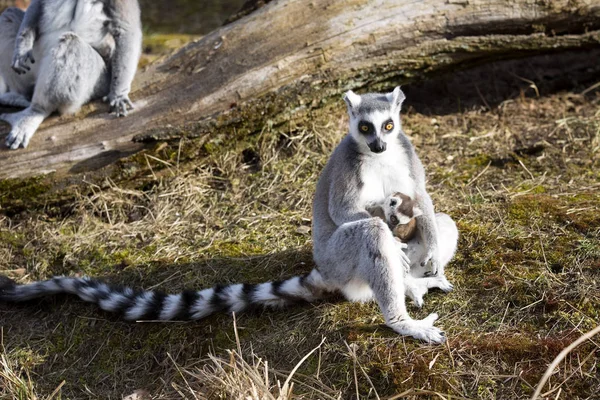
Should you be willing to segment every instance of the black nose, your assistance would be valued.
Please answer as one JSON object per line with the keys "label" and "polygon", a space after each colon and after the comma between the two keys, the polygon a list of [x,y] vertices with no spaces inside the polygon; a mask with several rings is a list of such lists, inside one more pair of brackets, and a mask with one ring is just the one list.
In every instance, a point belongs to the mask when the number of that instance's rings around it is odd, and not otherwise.
{"label": "black nose", "polygon": [[382,141],[379,139],[378,138],[375,142],[369,143],[369,147],[372,152],[377,153],[381,153],[385,151],[386,149],[386,143]]}

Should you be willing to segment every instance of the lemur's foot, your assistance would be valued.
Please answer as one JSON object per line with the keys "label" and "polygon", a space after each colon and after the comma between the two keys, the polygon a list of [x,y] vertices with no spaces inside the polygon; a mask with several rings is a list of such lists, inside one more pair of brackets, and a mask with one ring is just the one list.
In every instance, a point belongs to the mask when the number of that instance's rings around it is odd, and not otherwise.
{"label": "lemur's foot", "polygon": [[413,301],[414,305],[420,308],[425,304],[423,299],[424,295],[428,293],[427,285],[423,282],[419,282],[419,279],[410,279],[410,278],[405,281],[405,294]]}
{"label": "lemur's foot", "polygon": [[21,127],[17,125],[12,128],[9,134],[6,139],[5,143],[7,147],[14,150],[20,147],[26,148],[32,136],[35,131],[31,132],[30,130],[25,127]]}
{"label": "lemur's foot", "polygon": [[110,104],[110,113],[114,113],[119,117],[123,117],[128,115],[129,110],[135,109],[134,105],[129,98],[128,95],[118,95],[110,94],[102,99],[102,100]]}
{"label": "lemur's foot", "polygon": [[410,298],[417,307],[421,308],[424,303],[423,296],[428,293],[429,289],[437,288],[447,293],[452,291],[454,287],[447,279],[444,275],[440,275],[438,276],[428,276],[420,278],[416,278],[411,276],[406,276],[404,284],[406,296]]}
{"label": "lemur's foot", "polygon": [[431,278],[431,282],[429,284],[429,288],[438,288],[443,291],[447,293],[452,291],[454,288],[452,284],[448,281],[446,277],[442,275],[440,277],[438,274],[438,276]]}
{"label": "lemur's foot", "polygon": [[438,328],[433,326],[433,324],[438,318],[438,313],[431,313],[429,316],[422,320],[408,320],[391,324],[390,327],[396,332],[402,335],[410,336],[423,341],[434,344],[440,344],[446,342],[446,337],[444,331]]}

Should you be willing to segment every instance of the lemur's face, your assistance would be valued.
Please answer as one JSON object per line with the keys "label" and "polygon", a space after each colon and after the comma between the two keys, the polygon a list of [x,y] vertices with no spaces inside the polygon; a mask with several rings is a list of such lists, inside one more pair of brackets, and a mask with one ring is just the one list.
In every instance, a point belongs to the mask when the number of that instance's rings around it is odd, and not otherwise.
{"label": "lemur's face", "polygon": [[372,153],[383,153],[387,148],[387,143],[396,138],[400,129],[400,115],[401,105],[405,97],[400,87],[396,87],[393,92],[385,94],[371,94],[359,95],[349,90],[345,95],[344,99],[348,107],[348,112],[350,119],[350,133],[360,147],[368,148]]}
{"label": "lemur's face", "polygon": [[396,226],[408,224],[412,219],[422,215],[422,210],[418,207],[413,199],[401,193],[394,193],[385,200],[383,210],[385,216],[385,220],[392,231]]}

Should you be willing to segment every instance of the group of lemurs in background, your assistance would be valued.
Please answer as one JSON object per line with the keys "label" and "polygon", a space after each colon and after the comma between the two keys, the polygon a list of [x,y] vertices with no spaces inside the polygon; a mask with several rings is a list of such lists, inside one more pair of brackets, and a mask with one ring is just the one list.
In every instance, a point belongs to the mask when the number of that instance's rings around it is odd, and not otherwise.
{"label": "group of lemurs in background", "polygon": [[[21,285],[0,276],[0,301],[11,302],[24,301],[51,294],[71,293],[108,311],[121,313],[127,320],[196,320],[218,311],[238,312],[254,306],[282,306],[302,301],[315,301],[337,292],[352,301],[376,300],[387,325],[398,333],[433,343],[445,341],[444,332],[433,325],[438,315],[434,313],[422,320],[413,320],[406,310],[405,297],[409,297],[418,306],[423,305],[423,297],[431,287],[450,292],[452,286],[445,277],[444,270],[456,251],[458,236],[456,225],[448,215],[434,212],[432,201],[426,190],[425,171],[410,141],[401,129],[400,112],[405,96],[397,86],[392,93],[359,95],[349,90],[344,96],[349,116],[349,132],[333,152],[318,181],[313,204],[312,234],[315,268],[307,274],[275,282],[221,285],[198,291],[167,294],[156,291],[140,291],[110,285],[91,278],[61,277]],[[12,148],[25,147],[40,123],[53,111],[73,111],[91,99],[106,96],[117,115],[125,115],[130,104],[128,94],[140,53],[141,36],[139,7],[136,0],[33,0],[26,13],[16,9],[7,9],[0,18],[0,73],[9,90],[0,97],[0,103],[26,107],[23,111],[1,116],[13,125],[6,144]]]}

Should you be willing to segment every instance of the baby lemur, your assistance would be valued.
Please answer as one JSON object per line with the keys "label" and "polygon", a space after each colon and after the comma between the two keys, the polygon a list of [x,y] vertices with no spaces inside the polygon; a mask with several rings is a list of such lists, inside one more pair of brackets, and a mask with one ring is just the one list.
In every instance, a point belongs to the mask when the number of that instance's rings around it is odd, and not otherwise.
{"label": "baby lemur", "polygon": [[[444,275],[444,268],[454,255],[458,238],[456,225],[448,215],[435,213],[432,201],[426,190],[425,171],[410,141],[401,128],[400,111],[405,96],[398,86],[393,92],[358,95],[349,90],[345,96],[349,118],[348,133],[331,155],[319,178],[313,203],[312,233],[315,268],[306,274],[277,281],[254,284],[233,284],[173,294],[120,288],[88,278],[62,277],[20,285],[0,278],[0,301],[18,302],[58,293],[75,294],[84,300],[98,304],[104,310],[121,313],[128,320],[179,320],[200,319],[218,311],[239,312],[253,306],[284,306],[300,301],[316,301],[329,293],[340,292],[350,301],[376,300],[387,326],[398,333],[433,343],[445,342],[445,333],[433,325],[438,316],[434,313],[421,320],[411,318],[405,306],[405,296],[412,298],[418,305],[422,304],[422,295],[434,286],[449,291],[452,287]],[[385,221],[370,214],[368,210],[372,205],[383,203],[390,198],[383,212],[393,224],[392,211],[401,205],[402,214],[394,214],[399,223],[411,214],[403,207],[414,200],[413,215],[416,219],[416,233],[401,249]],[[399,196],[392,205],[395,193],[403,193],[408,199]],[[422,212],[415,217],[415,206]],[[432,276],[424,277],[428,271]]]}
{"label": "baby lemur", "polygon": [[[423,297],[427,293],[430,288],[439,288],[445,291],[450,291],[454,287],[442,278],[431,276],[424,276],[418,271],[419,267],[417,265],[411,275],[410,258],[406,251],[410,252],[412,249],[408,243],[414,240],[418,241],[417,234],[417,217],[421,216],[423,212],[412,198],[400,192],[392,194],[381,203],[368,208],[367,209],[372,216],[378,217],[385,221],[395,238],[397,247],[401,257],[406,260],[404,267],[404,287],[406,296],[412,299],[415,305],[420,307],[424,304]],[[412,258],[415,258],[413,253]]]}
{"label": "baby lemur", "polygon": [[406,243],[415,237],[417,230],[417,225],[416,218],[423,214],[412,198],[402,193],[398,192],[390,196],[382,203],[367,209],[372,216],[378,217],[385,221],[396,239],[404,243]]}

